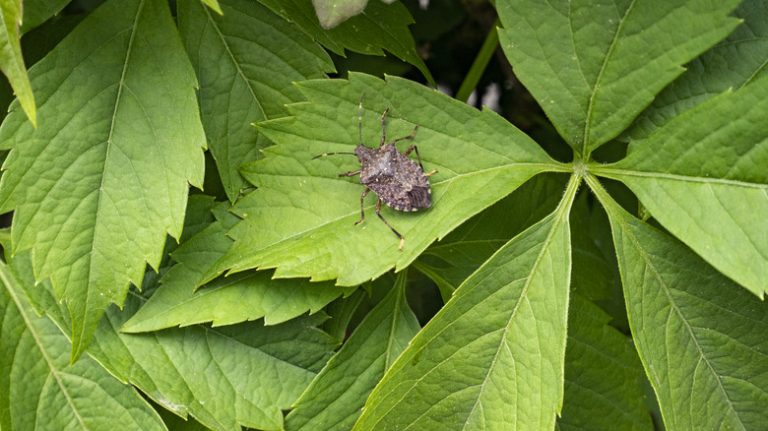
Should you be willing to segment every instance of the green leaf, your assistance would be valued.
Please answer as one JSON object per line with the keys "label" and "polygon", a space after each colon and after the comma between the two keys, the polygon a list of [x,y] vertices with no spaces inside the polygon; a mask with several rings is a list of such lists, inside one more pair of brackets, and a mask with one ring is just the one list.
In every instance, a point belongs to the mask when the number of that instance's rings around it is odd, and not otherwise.
{"label": "green leaf", "polygon": [[355,427],[355,431],[404,429],[433,430],[535,430],[552,429],[562,404],[563,390],[563,364],[565,352],[570,270],[569,210],[579,182],[579,176],[573,176],[560,205],[554,212],[507,243],[462,284],[450,300],[414,339],[371,394],[361,417]]}
{"label": "green leaf", "polygon": [[563,175],[543,174],[535,177],[525,183],[511,194],[461,225],[442,240],[428,248],[415,262],[416,268],[423,272],[437,284],[446,302],[458,286],[497,250],[512,238],[553,211],[561,199],[565,184]]}
{"label": "green leaf", "polygon": [[434,79],[423,60],[418,53],[408,26],[413,23],[413,19],[406,8],[399,2],[388,6],[382,2],[374,1],[360,14],[329,30],[324,29],[319,22],[312,5],[312,0],[258,0],[263,4],[287,20],[295,23],[315,40],[338,55],[343,55],[345,49],[363,54],[383,56],[385,50],[418,68],[429,82],[434,86]]}
{"label": "green leaf", "polygon": [[120,330],[130,333],[152,331],[170,327],[212,322],[214,326],[226,325],[263,318],[268,326],[289,320],[307,312],[314,313],[341,295],[348,296],[355,288],[339,288],[330,283],[312,283],[302,280],[271,280],[271,273],[252,271],[230,277],[218,279],[199,290],[194,289],[200,285],[203,276],[213,263],[229,250],[233,242],[225,234],[236,218],[226,211],[226,206],[220,204],[214,209],[220,219],[205,227],[178,247],[173,253],[173,258],[177,263],[164,274],[160,281],[161,285],[145,304],[125,324]]}
{"label": "green leaf", "polygon": [[112,306],[97,333],[89,353],[114,375],[135,385],[156,402],[184,418],[190,414],[207,427],[217,430],[232,430],[240,426],[268,430],[281,430],[283,419],[281,410],[288,409],[312,380],[326,361],[335,343],[332,338],[315,327],[325,319],[320,316],[298,319],[281,325],[267,327],[257,322],[213,329],[199,325],[182,329],[172,329],[149,334],[126,334],[117,332],[137,306],[137,301],[131,300],[126,303],[126,312],[119,313]]}
{"label": "green leaf", "polygon": [[346,339],[347,331],[350,323],[361,302],[366,294],[363,289],[358,289],[353,294],[348,297],[338,299],[327,306],[324,311],[329,315],[329,319],[322,325],[322,329],[338,340],[340,345]]}
{"label": "green leaf", "polygon": [[61,11],[71,0],[23,0],[23,21],[21,27],[21,33],[23,34],[37,27],[44,22]]}
{"label": "green leaf", "polygon": [[656,220],[720,271],[762,298],[768,286],[768,188],[768,122],[764,121],[768,106],[768,76],[735,92],[728,92],[701,104],[670,121],[646,139],[631,143],[627,157],[614,165],[605,167],[595,166],[592,172],[622,181],[634,192]]}
{"label": "green leaf", "polygon": [[[275,326],[264,326],[260,321],[216,329],[201,325],[138,335],[121,333],[118,328],[139,308],[140,298],[132,294],[122,312],[111,306],[102,321],[87,352],[113,375],[136,386],[154,401],[183,418],[190,414],[213,430],[232,430],[242,425],[266,430],[281,429],[282,419],[281,411],[289,408],[326,362],[337,341],[317,327],[326,319],[321,313]],[[19,268],[19,279],[27,292],[36,292],[36,305],[49,314],[60,328],[66,327],[66,317],[44,283],[35,286],[26,252],[13,259],[14,268]],[[89,360],[87,356],[78,363]]]}
{"label": "green leaf", "polygon": [[205,139],[195,100],[193,71],[183,51],[165,0],[113,0],[98,8],[29,72],[41,99],[40,116],[46,119],[36,130],[17,112],[12,112],[0,128],[0,144],[12,150],[5,163],[0,189],[0,212],[15,211],[12,234],[14,252],[32,248],[36,279],[50,278],[57,298],[65,302],[72,318],[73,360],[81,354],[109,303],[122,304],[130,282],[140,285],[147,262],[156,269],[160,262],[166,234],[180,237],[189,184],[202,184]]}
{"label": "green leaf", "polygon": [[268,144],[252,125],[253,122],[286,115],[285,104],[302,100],[301,93],[290,83],[311,78],[321,78],[334,69],[328,54],[296,26],[287,22],[258,3],[250,0],[227,0],[220,3],[224,15],[215,15],[198,0],[178,1],[178,19],[180,31],[200,82],[199,98],[203,124],[225,191],[231,201],[235,201],[246,184],[238,172],[241,164],[259,158],[259,150]]}
{"label": "green leaf", "polygon": [[589,0],[556,0],[543,3],[536,0],[498,0],[496,5],[503,27],[500,31],[501,45],[515,70],[515,74],[535,97],[560,133],[583,160],[591,151],[621,133],[665,86],[684,71],[683,65],[728,35],[740,21],[726,16],[738,5],[739,0],[726,0],[714,3],[709,0],[688,0],[673,2],[661,0],[615,0],[599,3]]}
{"label": "green leaf", "polygon": [[687,66],[688,70],[660,93],[648,109],[643,112],[627,134],[631,139],[643,139],[679,114],[707,100],[731,89],[738,89],[754,81],[768,73],[768,3],[761,0],[745,0],[733,14],[745,20],[729,37],[709,51],[694,60]]}
{"label": "green leaf", "polygon": [[[443,94],[412,82],[397,78],[384,81],[365,75],[354,74],[351,80],[321,80],[304,82],[299,86],[311,102],[291,105],[293,117],[264,122],[260,126],[266,136],[279,144],[265,150],[267,157],[244,167],[243,174],[259,188],[239,201],[234,210],[245,219],[229,233],[237,242],[206,279],[210,280],[226,269],[237,272],[253,268],[276,268],[276,278],[311,277],[314,282],[338,278],[338,285],[351,286],[375,278],[394,267],[398,270],[408,265],[433,241],[444,236],[467,219],[510,193],[536,173],[561,168],[529,138],[491,111],[480,112]],[[342,156],[317,159],[312,157],[327,151],[351,151],[359,140],[357,112],[362,95],[366,109],[363,128],[365,142],[379,142],[381,112],[390,107],[389,137],[408,135],[416,124],[420,126],[415,139],[426,169],[440,171],[432,177],[432,208],[421,213],[400,213],[385,208],[381,214],[406,237],[404,250],[399,252],[397,237],[374,215],[372,194],[365,203],[368,219],[361,225],[353,225],[360,217],[360,195],[363,190],[357,179],[338,178],[338,174],[359,166],[354,157]]]}
{"label": "green leaf", "polygon": [[172,270],[161,280],[162,284],[145,305],[120,329],[124,332],[147,332],[175,326],[182,327],[205,322],[212,322],[213,326],[227,325],[264,318],[267,325],[272,325],[284,322],[308,312],[313,315],[339,296],[351,294],[356,288],[341,288],[329,283],[313,283],[303,280],[271,280],[271,272],[253,271],[215,280],[201,289],[194,291],[195,282]]}
{"label": "green leaf", "polygon": [[95,361],[87,357],[70,366],[67,359],[71,347],[67,339],[48,318],[38,316],[26,297],[24,290],[10,267],[0,262],[0,276],[3,286],[0,290],[0,375],[0,428],[11,430],[46,429],[76,430],[121,429],[164,430],[164,425],[159,416],[133,388],[120,382],[110,375]]}
{"label": "green leaf", "polygon": [[647,374],[657,396],[667,429],[745,430],[760,429],[768,422],[768,340],[765,335],[768,330],[768,309],[764,304],[717,272],[679,242],[626,213],[602,189],[596,179],[590,178],[590,186],[595,191],[608,212],[614,236],[632,334]]}
{"label": "green leaf", "polygon": [[406,271],[398,275],[395,285],[387,295],[365,318],[346,342],[338,353],[331,358],[328,363],[295,404],[294,409],[286,418],[286,431],[307,430],[342,431],[351,429],[361,410],[370,392],[420,328],[418,321],[408,305],[406,298]]}
{"label": "green leaf", "polygon": [[2,22],[0,28],[0,68],[7,78],[18,98],[18,102],[34,128],[36,126],[37,116],[34,96],[21,51],[20,40],[20,27],[22,20],[22,0],[0,0],[0,17]]}
{"label": "green leaf", "polygon": [[568,338],[565,360],[565,392],[562,415],[556,423],[560,431],[590,430],[595,431],[654,430],[650,414],[644,399],[642,366],[630,340],[608,324],[610,317],[597,306],[577,294],[571,297],[568,322]]}

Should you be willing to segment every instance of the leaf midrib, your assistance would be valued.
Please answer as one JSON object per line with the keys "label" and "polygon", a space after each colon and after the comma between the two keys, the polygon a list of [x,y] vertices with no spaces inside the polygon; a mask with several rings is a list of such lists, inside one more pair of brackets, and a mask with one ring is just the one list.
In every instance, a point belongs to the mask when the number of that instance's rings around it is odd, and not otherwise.
{"label": "leaf midrib", "polygon": [[[113,143],[113,134],[120,105],[121,99],[134,42],[139,19],[144,10],[145,0],[140,0],[133,23],[131,27],[131,32],[126,50],[124,62],[115,99],[113,113],[110,123],[108,136],[105,142],[106,146],[101,171],[101,176],[96,201],[96,210],[94,214],[94,226],[96,226],[96,221],[100,219],[100,215],[102,211],[102,197],[104,194],[104,185],[107,162]],[[95,249],[95,245],[97,241],[97,230],[94,229],[88,254],[88,271],[86,291],[87,290],[83,311],[80,317],[87,316],[90,306],[88,299],[90,289],[93,285],[91,282],[91,277],[97,270],[94,266],[94,260],[91,255]],[[72,353],[81,352],[83,349],[83,343],[86,341],[84,335],[88,328],[84,323],[80,329],[80,334],[75,337],[73,333],[73,341],[78,339],[78,347],[73,346]]]}
{"label": "leaf midrib", "polygon": [[635,5],[636,0],[632,0],[624,13],[623,17],[620,19],[610,45],[597,76],[589,98],[586,115],[583,140],[582,155],[582,160],[587,160],[589,155],[590,137],[589,135],[592,123],[593,117],[595,99],[597,95],[601,83],[602,77],[609,61],[614,52],[616,44],[623,29],[624,24]]}
{"label": "leaf midrib", "polygon": [[47,353],[45,348],[46,344],[42,342],[40,336],[36,331],[34,326],[14,288],[17,284],[14,276],[9,273],[9,267],[0,262],[0,278],[5,286],[7,291],[13,300],[19,313],[24,321],[26,328],[33,338],[42,356],[46,362],[50,371],[65,398],[72,411],[84,430],[88,430],[89,428],[82,417],[74,404],[73,399],[68,392],[59,375],[59,371]]}
{"label": "leaf midrib", "polygon": [[657,280],[669,303],[671,308],[682,322],[690,338],[693,342],[699,354],[700,360],[703,360],[710,372],[715,378],[719,389],[731,410],[737,417],[744,430],[746,429],[737,409],[735,409],[728,393],[724,387],[720,376],[715,370],[713,366],[704,352],[688,321],[672,297],[670,292],[670,288],[654,265],[645,251],[629,227],[629,223],[620,214],[619,218],[623,231],[630,240],[632,244],[640,255],[648,268]]}
{"label": "leaf midrib", "polygon": [[243,82],[245,82],[247,88],[256,106],[260,112],[262,118],[267,118],[261,102],[256,95],[251,82],[245,75],[241,67],[234,54],[230,48],[224,35],[220,30],[217,24],[212,17],[210,9],[205,7],[206,6],[198,5],[203,8],[207,19],[214,30],[237,72],[237,74]]}
{"label": "leaf midrib", "polygon": [[[529,272],[522,290],[506,324],[501,330],[503,331],[502,338],[491,362],[488,367],[489,373],[495,363],[502,346],[506,346],[504,340],[511,322],[515,316],[520,304],[526,297],[532,276],[540,263],[543,252],[547,249],[555,231],[559,225],[563,221],[567,222],[565,215],[569,213],[575,192],[579,181],[578,177],[572,177],[571,181],[577,184],[567,189],[560,206],[556,210],[554,217],[553,224],[537,256],[533,266]],[[435,364],[433,368],[417,379],[413,380],[414,383],[409,390],[404,393],[373,425],[377,425],[411,392],[418,382],[422,381],[430,373],[449,360],[462,349],[458,349],[450,355],[441,361]],[[456,323],[460,317],[464,315],[483,303],[488,297],[487,297],[465,311],[455,319],[446,325],[432,337],[428,342],[434,340]],[[467,279],[471,278],[483,270],[496,255],[504,250],[500,248],[471,274]],[[430,410],[428,409],[412,421],[403,431],[407,430]],[[488,373],[486,373],[486,377],[481,385],[480,393],[484,388]],[[458,296],[454,294],[451,298],[449,302],[457,301]],[[478,395],[475,403],[470,411],[474,411],[480,396]],[[516,279],[507,284],[508,285],[520,279]],[[426,348],[426,341],[422,349]]]}
{"label": "leaf midrib", "polygon": [[600,176],[621,181],[621,177],[637,177],[657,179],[694,183],[701,183],[723,185],[740,187],[745,188],[764,189],[768,190],[768,184],[752,183],[744,181],[712,177],[691,176],[679,174],[635,170],[606,167],[594,166],[589,169],[594,173]]}

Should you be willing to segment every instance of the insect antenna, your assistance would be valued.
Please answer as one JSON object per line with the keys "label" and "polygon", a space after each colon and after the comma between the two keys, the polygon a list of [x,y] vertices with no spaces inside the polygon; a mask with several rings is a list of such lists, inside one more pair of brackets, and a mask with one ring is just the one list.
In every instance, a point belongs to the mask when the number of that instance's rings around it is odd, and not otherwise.
{"label": "insect antenna", "polygon": [[363,145],[363,117],[364,113],[363,102],[363,96],[365,95],[361,95],[358,108],[358,121],[359,143]]}
{"label": "insect antenna", "polygon": [[311,159],[316,159],[327,156],[336,155],[357,155],[353,152],[327,152],[315,156]]}

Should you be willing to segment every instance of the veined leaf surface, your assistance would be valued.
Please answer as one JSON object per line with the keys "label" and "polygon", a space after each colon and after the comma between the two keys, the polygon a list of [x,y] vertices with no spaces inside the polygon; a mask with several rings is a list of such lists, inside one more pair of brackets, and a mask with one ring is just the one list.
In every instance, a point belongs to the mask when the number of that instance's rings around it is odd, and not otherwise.
{"label": "veined leaf surface", "polygon": [[341,295],[350,295],[355,288],[344,288],[335,286],[331,283],[311,283],[305,280],[273,280],[269,271],[250,271],[230,277],[217,279],[200,289],[196,289],[206,273],[215,262],[229,250],[233,242],[225,234],[238,218],[227,211],[228,205],[220,204],[213,209],[217,219],[189,238],[171,254],[175,263],[162,277],[158,288],[149,299],[120,329],[125,332],[143,332],[178,326],[187,326],[211,321],[214,326],[227,325],[264,318],[265,324],[272,325],[292,319],[307,312],[314,313]]}
{"label": "veined leaf surface", "polygon": [[336,355],[330,359],[327,365],[317,376],[295,404],[294,408],[286,418],[286,430],[291,431],[305,430],[347,431],[353,426],[370,392],[420,328],[418,321],[408,305],[406,297],[406,272],[401,272],[398,276],[395,285],[386,296],[363,320]]}
{"label": "veined leaf surface", "polygon": [[240,166],[245,162],[257,159],[260,155],[259,150],[269,144],[252,125],[254,122],[286,115],[285,104],[302,100],[301,93],[291,82],[325,77],[325,73],[335,70],[327,53],[297,26],[286,21],[254,0],[221,0],[222,15],[218,15],[197,0],[178,1],[178,20],[181,34],[200,83],[199,96],[202,118],[212,154],[216,162],[222,183],[230,201],[235,201],[245,184],[239,173]]}
{"label": "veined leaf surface", "polygon": [[670,121],[647,138],[632,142],[626,158],[612,165],[594,167],[594,173],[623,181],[638,197],[654,218],[717,269],[761,297],[768,288],[768,171],[768,126],[764,113],[768,108],[768,76],[735,92],[727,92],[705,102]]}
{"label": "veined leaf surface", "polygon": [[763,303],[714,270],[680,242],[628,214],[606,194],[595,178],[590,178],[590,186],[597,194],[609,215],[623,284],[628,317],[637,349],[657,396],[667,429],[746,430],[761,429],[768,421],[768,349],[768,310]]}
{"label": "veined leaf surface", "polygon": [[689,109],[726,91],[736,89],[755,81],[768,73],[768,3],[762,0],[744,0],[734,14],[744,20],[729,37],[687,65],[687,71],[664,89],[653,102],[638,118],[626,135],[634,140],[646,137],[656,129],[661,127],[676,116]]}
{"label": "veined leaf surface", "polygon": [[67,362],[71,347],[67,339],[47,317],[39,316],[28,300],[24,289],[11,267],[0,261],[0,362],[0,427],[9,430],[48,429],[74,430],[119,429],[165,430],[162,420],[152,408],[132,387],[117,380],[103,369],[96,361],[87,357],[72,365]]}
{"label": "veined leaf surface", "polygon": [[600,2],[589,0],[556,0],[545,2],[534,0],[500,0],[496,4],[503,28],[499,32],[501,44],[518,77],[534,96],[560,133],[583,160],[594,149],[620,134],[664,87],[684,71],[683,65],[729,34],[738,23],[729,13],[739,4],[739,0],[725,0],[714,3],[709,0],[615,0]]}
{"label": "veined leaf surface", "polygon": [[[265,150],[267,157],[244,167],[243,174],[259,188],[240,200],[234,210],[245,219],[230,232],[236,243],[206,279],[211,279],[227,269],[236,272],[253,268],[276,268],[275,277],[311,277],[314,282],[337,278],[340,285],[356,285],[379,276],[394,266],[399,269],[408,265],[433,241],[443,236],[467,219],[507,195],[538,172],[562,169],[532,140],[493,112],[477,110],[421,85],[393,77],[386,82],[367,75],[353,75],[351,80],[326,80],[306,81],[299,86],[310,101],[289,106],[294,117],[268,121],[260,125],[263,134],[278,144]],[[372,193],[364,203],[368,217],[362,225],[353,225],[360,217],[360,195],[363,189],[356,178],[339,178],[338,173],[355,169],[359,164],[353,156],[312,158],[327,151],[351,151],[358,142],[358,107],[361,97],[366,110],[363,127],[364,141],[369,145],[379,145],[381,112],[390,107],[388,134],[391,138],[407,135],[419,124],[419,129],[413,143],[417,144],[426,170],[438,169],[432,178],[432,209],[418,213],[402,213],[383,208],[383,214],[405,237],[404,251],[398,251],[398,239],[374,214],[375,197]]]}
{"label": "veined leaf surface", "polygon": [[164,0],[113,0],[99,7],[29,72],[40,99],[39,114],[46,120],[34,129],[18,111],[11,112],[0,128],[0,146],[12,149],[6,161],[0,187],[0,211],[15,211],[12,231],[14,252],[32,248],[36,279],[50,278],[57,297],[65,302],[72,319],[73,359],[81,354],[110,302],[122,304],[130,282],[140,285],[147,262],[157,268],[167,234],[180,237],[189,186],[202,184],[204,136],[194,95],[195,75],[186,57],[167,6]]}
{"label": "veined leaf surface", "polygon": [[569,211],[580,179],[573,175],[560,205],[555,211],[508,242],[459,287],[451,299],[411,342],[369,397],[362,415],[354,427],[355,431],[382,431],[408,429],[429,430],[534,430],[553,429],[563,400],[563,368],[566,340],[566,325],[571,261],[569,231]]}
{"label": "veined leaf surface", "polygon": [[562,416],[557,420],[557,430],[562,431],[578,431],[582,430],[597,431],[654,431],[643,390],[643,369],[630,339],[608,324],[610,317],[598,307],[580,295],[576,294],[571,297],[569,309],[568,338],[565,361],[565,390]]}

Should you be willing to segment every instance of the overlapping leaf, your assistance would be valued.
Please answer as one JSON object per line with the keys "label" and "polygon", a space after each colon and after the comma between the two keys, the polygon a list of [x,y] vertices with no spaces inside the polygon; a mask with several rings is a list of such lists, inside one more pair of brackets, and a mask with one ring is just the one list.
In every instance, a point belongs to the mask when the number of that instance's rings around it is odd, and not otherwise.
{"label": "overlapping leaf", "polygon": [[737,89],[754,81],[768,73],[768,3],[761,0],[744,0],[734,14],[744,20],[731,35],[715,47],[690,63],[686,72],[668,86],[657,96],[652,105],[641,114],[627,135],[634,139],[643,138],[679,114],[711,98],[731,89]]}
{"label": "overlapping leaf", "polygon": [[532,93],[560,133],[583,159],[594,149],[621,133],[667,84],[684,71],[683,65],[729,34],[739,22],[726,16],[738,5],[739,0],[727,0],[714,3],[708,0],[688,0],[672,2],[661,0],[615,0],[597,3],[590,0],[556,0],[543,3],[536,0],[501,0],[495,3],[504,28],[499,32],[501,44],[515,70],[515,74]]}
{"label": "overlapping leaf", "polygon": [[[226,325],[263,318],[267,324],[272,325],[289,320],[307,312],[314,313],[341,295],[349,295],[355,288],[341,288],[329,283],[310,283],[304,280],[271,280],[271,272],[249,272],[219,279],[196,291],[205,274],[214,263],[230,249],[232,242],[225,233],[238,218],[227,212],[227,206],[219,204],[214,209],[218,219],[206,226],[179,246],[172,254],[175,263],[161,278],[159,287],[145,304],[120,328],[125,332],[143,332],[207,322],[212,322],[214,326]],[[190,227],[188,218],[185,230]]]}
{"label": "overlapping leaf", "polygon": [[1,0],[0,5],[0,69],[8,79],[15,93],[22,108],[32,125],[36,124],[37,118],[35,100],[21,50],[20,41],[20,27],[22,20],[22,0]]}
{"label": "overlapping leaf", "polygon": [[364,12],[351,18],[332,29],[326,30],[320,25],[311,0],[258,0],[262,3],[287,20],[295,23],[314,39],[337,54],[344,55],[344,49],[370,55],[383,55],[385,50],[418,68],[429,82],[435,83],[432,75],[417,51],[408,27],[413,21],[407,9],[398,2],[389,6],[379,1],[371,2]]}
{"label": "overlapping leaf", "polygon": [[549,174],[537,176],[525,183],[513,193],[466,222],[439,242],[428,248],[415,262],[415,267],[433,280],[438,286],[446,302],[459,285],[497,250],[514,236],[552,212],[562,197],[566,176]]}
{"label": "overlapping leaf", "polygon": [[283,421],[282,412],[292,405],[325,363],[336,341],[315,327],[324,320],[322,316],[297,319],[282,325],[268,327],[259,321],[215,329],[204,326],[194,326],[181,329],[172,329],[149,334],[124,334],[118,332],[131,312],[137,308],[137,302],[132,300],[126,304],[126,312],[119,313],[113,307],[97,333],[89,352],[113,374],[135,385],[156,402],[183,417],[189,414],[208,427],[217,430],[232,430],[240,426],[268,430],[281,430]]}
{"label": "overlapping leaf", "polygon": [[71,430],[122,429],[165,430],[162,420],[147,402],[131,387],[120,382],[106,372],[100,365],[90,358],[85,358],[72,366],[68,362],[70,345],[67,339],[48,318],[39,316],[29,303],[24,289],[11,268],[0,262],[0,369],[0,427],[8,430],[53,429]]}
{"label": "overlapping leaf", "polygon": [[301,396],[286,420],[286,431],[303,430],[345,431],[351,429],[371,391],[420,328],[415,316],[409,307],[406,298],[406,276],[404,272],[399,274],[396,284],[387,295],[365,318],[346,342],[340,351],[333,357]]}
{"label": "overlapping leaf", "polygon": [[[253,322],[231,327],[215,329],[200,325],[139,335],[121,333],[119,329],[140,305],[140,298],[135,295],[129,297],[124,310],[109,308],[87,352],[114,376],[139,388],[154,401],[183,418],[190,414],[210,429],[229,430],[245,426],[268,430],[282,429],[282,411],[290,407],[324,365],[338,341],[317,327],[327,318],[322,314],[294,320],[285,324],[267,327],[261,322]],[[53,297],[47,283],[35,285],[27,252],[14,257],[11,263],[24,289],[37,309],[49,315],[61,329],[66,327],[67,312]]]}
{"label": "overlapping leaf", "polygon": [[[559,168],[533,141],[491,111],[479,112],[442,94],[406,80],[391,77],[387,82],[365,75],[354,75],[352,80],[321,80],[302,83],[301,88],[311,102],[290,106],[294,117],[269,121],[261,125],[263,132],[278,145],[266,149],[267,157],[244,168],[244,176],[260,188],[237,203],[235,210],[245,219],[230,232],[236,243],[207,278],[213,278],[225,269],[276,268],[275,277],[310,277],[316,281],[337,278],[340,285],[355,285],[378,276],[394,266],[399,269],[407,265],[433,241],[441,237],[470,217],[508,194],[536,173]],[[360,166],[352,156],[339,156],[313,160],[313,156],[328,151],[350,151],[358,141],[357,107],[362,96],[367,110],[363,129],[366,143],[378,144],[380,131],[379,114],[390,107],[389,137],[405,135],[419,124],[416,140],[426,169],[438,169],[432,178],[433,208],[421,213],[398,213],[385,208],[382,213],[405,237],[405,249],[398,252],[398,240],[386,226],[373,216],[360,226],[353,225],[360,217],[360,194],[363,189],[355,179],[339,179],[338,173]],[[374,195],[364,203],[369,216],[373,215]]]}
{"label": "overlapping leaf", "polygon": [[589,430],[594,431],[645,430],[650,431],[654,429],[643,393],[643,369],[632,344],[627,337],[607,324],[610,318],[604,311],[577,294],[572,296],[569,308],[568,339],[565,360],[565,391],[562,416],[557,420],[557,429],[561,431]]}
{"label": "overlapping leaf", "polygon": [[303,99],[291,82],[324,77],[324,73],[334,70],[330,59],[323,49],[295,25],[287,22],[255,1],[245,0],[226,0],[221,2],[222,15],[218,15],[197,0],[178,1],[178,19],[180,31],[200,82],[199,97],[203,123],[224,188],[231,201],[236,199],[245,183],[238,171],[242,163],[258,158],[260,149],[268,145],[252,125],[253,122],[285,115],[285,104]]}
{"label": "overlapping leaf", "polygon": [[670,121],[646,139],[632,142],[627,158],[604,169],[596,167],[595,172],[623,181],[638,197],[654,218],[716,268],[761,297],[768,287],[768,171],[768,126],[764,113],[768,111],[768,76],[735,92],[728,92],[699,105]]}
{"label": "overlapping leaf", "polygon": [[768,310],[763,303],[714,270],[682,244],[628,214],[607,196],[593,178],[590,185],[598,194],[610,217],[633,337],[647,374],[656,392],[667,429],[747,430],[763,428],[768,421],[768,344],[765,334],[768,329]]}
{"label": "overlapping leaf", "polygon": [[434,430],[525,430],[552,429],[562,404],[563,390],[563,364],[565,352],[570,270],[569,210],[579,182],[574,175],[559,207],[554,212],[507,243],[462,284],[450,300],[415,338],[387,373],[367,401],[363,414],[355,426],[354,431],[405,429]]}
{"label": "overlapping leaf", "polygon": [[29,72],[41,102],[38,113],[46,120],[35,130],[17,110],[9,115],[0,129],[0,145],[13,149],[5,162],[0,191],[1,211],[14,210],[13,250],[33,249],[35,273],[38,279],[51,278],[56,296],[64,301],[72,317],[73,357],[80,355],[109,302],[122,303],[130,282],[140,284],[147,262],[156,267],[161,258],[166,235],[180,236],[189,183],[202,184],[204,135],[194,98],[195,75],[185,56],[165,0],[111,0],[92,13],[62,42]]}
{"label": "overlapping leaf", "polygon": [[23,0],[23,20],[21,28],[22,33],[25,33],[35,28],[62,10],[71,0]]}

